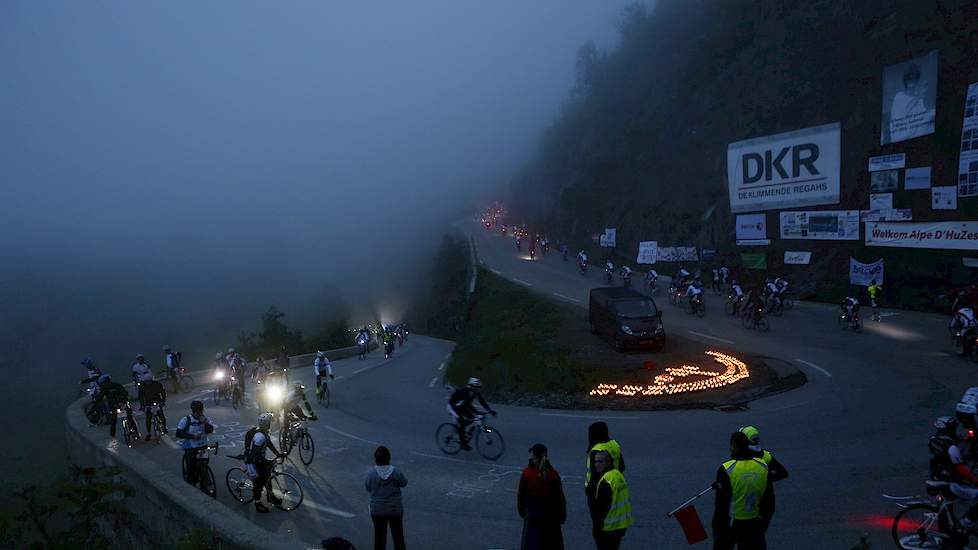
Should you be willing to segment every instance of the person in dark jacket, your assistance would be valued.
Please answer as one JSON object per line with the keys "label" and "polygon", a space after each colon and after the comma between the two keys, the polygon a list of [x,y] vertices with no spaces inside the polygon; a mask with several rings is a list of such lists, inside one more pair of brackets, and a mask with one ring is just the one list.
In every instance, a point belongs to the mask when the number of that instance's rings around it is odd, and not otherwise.
{"label": "person in dark jacket", "polygon": [[365,488],[370,494],[370,512],[374,527],[374,550],[382,550],[386,549],[388,524],[392,536],[395,550],[402,550],[406,548],[403,530],[403,510],[401,489],[407,485],[407,479],[402,472],[393,467],[390,463],[391,455],[389,449],[384,446],[380,446],[374,451],[375,466],[368,470],[365,481]]}
{"label": "person in dark jacket", "polygon": [[559,473],[550,465],[547,449],[543,444],[537,443],[530,448],[529,464],[523,471],[518,485],[517,500],[518,513],[524,521],[521,550],[564,550],[561,526],[566,521],[566,501]]}
{"label": "person in dark jacket", "polygon": [[716,492],[715,506],[712,524],[714,539],[714,550],[731,550],[736,546],[738,550],[766,550],[765,530],[773,514],[773,490],[768,465],[749,448],[748,436],[737,430],[730,437],[730,460],[721,464],[717,471],[715,484]]}

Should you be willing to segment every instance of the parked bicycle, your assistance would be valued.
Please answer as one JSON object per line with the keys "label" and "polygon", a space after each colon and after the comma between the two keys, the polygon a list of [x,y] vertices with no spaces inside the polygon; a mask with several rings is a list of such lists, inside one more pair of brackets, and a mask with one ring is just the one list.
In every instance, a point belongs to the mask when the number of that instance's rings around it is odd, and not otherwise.
{"label": "parked bicycle", "polygon": [[281,428],[279,435],[279,443],[281,451],[286,455],[290,454],[293,448],[298,447],[300,459],[302,463],[308,466],[314,458],[315,448],[314,440],[308,430],[307,422],[290,413],[288,425]]}
{"label": "parked bicycle", "polygon": [[[302,503],[304,497],[301,485],[297,479],[284,471],[285,455],[274,460],[274,465],[265,489],[280,500],[273,505],[284,511],[293,511]],[[229,469],[226,475],[226,483],[229,491],[233,498],[244,505],[254,500],[254,484],[256,480],[250,476],[245,466],[236,466]],[[232,459],[243,460],[244,454],[227,457]]]}
{"label": "parked bicycle", "polygon": [[[894,502],[902,509],[894,516],[891,532],[897,548],[902,550],[963,549],[967,547],[973,533],[962,525],[954,507],[960,500],[950,491],[950,483],[943,481],[926,481],[926,492],[932,497],[931,501],[917,496],[893,496],[882,494],[883,498]],[[964,502],[966,510],[971,503]]]}
{"label": "parked bicycle", "polygon": [[184,455],[182,463],[182,471],[183,479],[189,483],[188,474],[188,460],[197,460],[197,482],[194,486],[199,486],[200,490],[209,496],[216,499],[216,486],[214,474],[209,464],[209,454],[212,449],[214,454],[218,454],[219,446],[219,442],[214,443],[201,446],[194,449],[195,452],[192,457],[188,459],[188,455]]}
{"label": "parked bicycle", "polygon": [[[489,425],[485,420],[485,415],[476,415],[476,416],[466,429],[466,436],[469,441],[474,441],[476,448],[483,457],[488,460],[495,460],[502,456],[505,449],[505,445],[503,437],[499,431]],[[451,422],[447,422],[440,425],[436,431],[436,440],[439,447],[444,453],[451,455],[457,454],[462,448],[457,424]]]}

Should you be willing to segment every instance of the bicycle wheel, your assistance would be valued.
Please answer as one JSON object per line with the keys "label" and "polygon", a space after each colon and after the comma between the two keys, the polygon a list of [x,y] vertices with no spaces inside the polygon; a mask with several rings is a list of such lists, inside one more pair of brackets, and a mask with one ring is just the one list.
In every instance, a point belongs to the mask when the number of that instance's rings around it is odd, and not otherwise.
{"label": "bicycle wheel", "polygon": [[152,435],[158,445],[161,443],[162,435],[161,421],[157,415],[153,415],[151,423],[152,431]]}
{"label": "bicycle wheel", "polygon": [[183,375],[180,382],[183,390],[188,390],[195,386],[194,378],[190,375]]}
{"label": "bicycle wheel", "polygon": [[749,316],[741,316],[741,319],[743,327],[748,328],[748,329],[753,328],[754,322],[753,324],[753,319]]}
{"label": "bicycle wheel", "polygon": [[787,298],[783,300],[782,306],[784,310],[791,310],[794,306],[794,300],[792,299],[787,299]]}
{"label": "bicycle wheel", "polygon": [[302,434],[298,441],[299,456],[303,464],[310,465],[314,457],[315,447],[314,441],[310,434],[307,432]]}
{"label": "bicycle wheel", "polygon": [[503,454],[505,447],[503,438],[499,432],[493,428],[486,426],[476,434],[476,445],[481,455],[488,460],[496,460]]}
{"label": "bicycle wheel", "polygon": [[96,425],[100,424],[102,417],[102,412],[99,406],[97,406],[94,402],[90,402],[84,406],[85,416],[91,424]]}
{"label": "bicycle wheel", "polygon": [[440,425],[436,431],[436,441],[439,448],[446,454],[453,455],[458,453],[461,449],[461,442],[458,435],[458,429],[455,424],[446,422]]}
{"label": "bicycle wheel", "polygon": [[891,531],[896,547],[903,550],[928,550],[944,548],[951,537],[947,534],[940,531],[937,506],[924,503],[919,503],[910,506],[897,513],[894,519]]}
{"label": "bicycle wheel", "polygon": [[297,508],[303,502],[303,491],[297,479],[291,475],[283,472],[276,472],[272,474],[270,482],[272,494],[282,501],[275,506],[285,511],[291,511]]}
{"label": "bicycle wheel", "polygon": [[241,390],[236,386],[232,393],[232,405],[233,409],[237,410],[239,403],[241,402],[242,394]]}
{"label": "bicycle wheel", "polygon": [[201,491],[215,499],[216,499],[216,484],[213,472],[208,463],[202,463],[198,463],[198,471],[200,487]]}
{"label": "bicycle wheel", "polygon": [[319,396],[319,404],[326,408],[328,408],[330,404],[330,391],[327,384],[323,382]]}
{"label": "bicycle wheel", "polygon": [[289,433],[290,431],[287,426],[283,425],[279,433],[279,447],[283,454],[289,454],[291,450],[293,444]]}
{"label": "bicycle wheel", "polygon": [[770,327],[769,323],[767,319],[763,317],[757,321],[756,327],[759,331],[763,332],[767,332]]}
{"label": "bicycle wheel", "polygon": [[696,306],[695,311],[696,316],[703,318],[705,315],[705,303],[701,303]]}
{"label": "bicycle wheel", "polygon": [[130,427],[128,418],[123,419],[123,424],[122,428],[124,433],[124,439],[127,446],[131,448],[133,443],[132,431]]}
{"label": "bicycle wheel", "polygon": [[213,400],[215,405],[219,405],[221,400],[222,394],[223,393],[220,388],[215,388],[213,391]]}
{"label": "bicycle wheel", "polygon": [[724,312],[728,315],[734,315],[735,311],[735,306],[734,302],[730,301],[727,301],[724,306]]}
{"label": "bicycle wheel", "polygon": [[229,469],[226,475],[226,484],[229,492],[234,499],[241,503],[248,503],[254,500],[254,486],[252,481],[245,470],[241,467],[234,467]]}

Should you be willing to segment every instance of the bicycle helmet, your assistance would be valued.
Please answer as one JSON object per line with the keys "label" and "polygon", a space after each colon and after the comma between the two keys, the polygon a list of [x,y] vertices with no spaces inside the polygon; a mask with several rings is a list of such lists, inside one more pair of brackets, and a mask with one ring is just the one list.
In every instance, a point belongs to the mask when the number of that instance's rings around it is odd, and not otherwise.
{"label": "bicycle helmet", "polygon": [[195,400],[191,402],[190,408],[193,413],[202,413],[204,409],[204,405],[202,401],[198,400]]}
{"label": "bicycle helmet", "polygon": [[471,387],[477,388],[481,388],[482,384],[480,379],[476,377],[470,377],[467,382],[467,385]]}
{"label": "bicycle helmet", "polygon": [[111,381],[111,378],[109,374],[102,374],[98,379],[97,381],[99,385],[102,385],[107,383]]}
{"label": "bicycle helmet", "polygon": [[163,352],[166,353],[170,351],[170,346],[166,345],[164,345],[163,348]]}
{"label": "bicycle helmet", "polygon": [[215,360],[219,360],[223,359],[224,355],[220,352],[216,352],[218,353],[215,353]]}
{"label": "bicycle helmet", "polygon": [[232,354],[236,353],[236,352],[235,348],[231,347],[229,347],[228,350],[228,354]]}
{"label": "bicycle helmet", "polygon": [[145,356],[142,354],[137,354],[136,358],[135,356],[136,361],[145,360]]}
{"label": "bicycle helmet", "polygon": [[266,412],[259,415],[257,425],[259,429],[263,429],[265,430],[269,429],[273,418],[273,414],[269,412]]}
{"label": "bicycle helmet", "polygon": [[940,433],[945,433],[952,434],[956,432],[957,425],[958,423],[956,419],[950,416],[943,416],[936,419],[933,425],[936,430]]}
{"label": "bicycle helmet", "polygon": [[86,368],[90,368],[94,366],[94,362],[91,358],[87,357],[81,360],[80,364]]}
{"label": "bicycle helmet", "polygon": [[325,356],[325,353],[322,351],[317,351],[317,357],[321,358]]}

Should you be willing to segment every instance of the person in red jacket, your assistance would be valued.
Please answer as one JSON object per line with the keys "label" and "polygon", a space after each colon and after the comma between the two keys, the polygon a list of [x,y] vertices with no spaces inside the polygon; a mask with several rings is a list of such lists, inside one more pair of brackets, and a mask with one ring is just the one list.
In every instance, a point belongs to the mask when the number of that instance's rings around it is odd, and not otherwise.
{"label": "person in red jacket", "polygon": [[521,550],[564,550],[561,526],[566,521],[566,501],[559,473],[550,465],[546,446],[539,443],[529,449],[529,464],[523,471],[519,483],[517,495],[518,513],[524,520]]}

